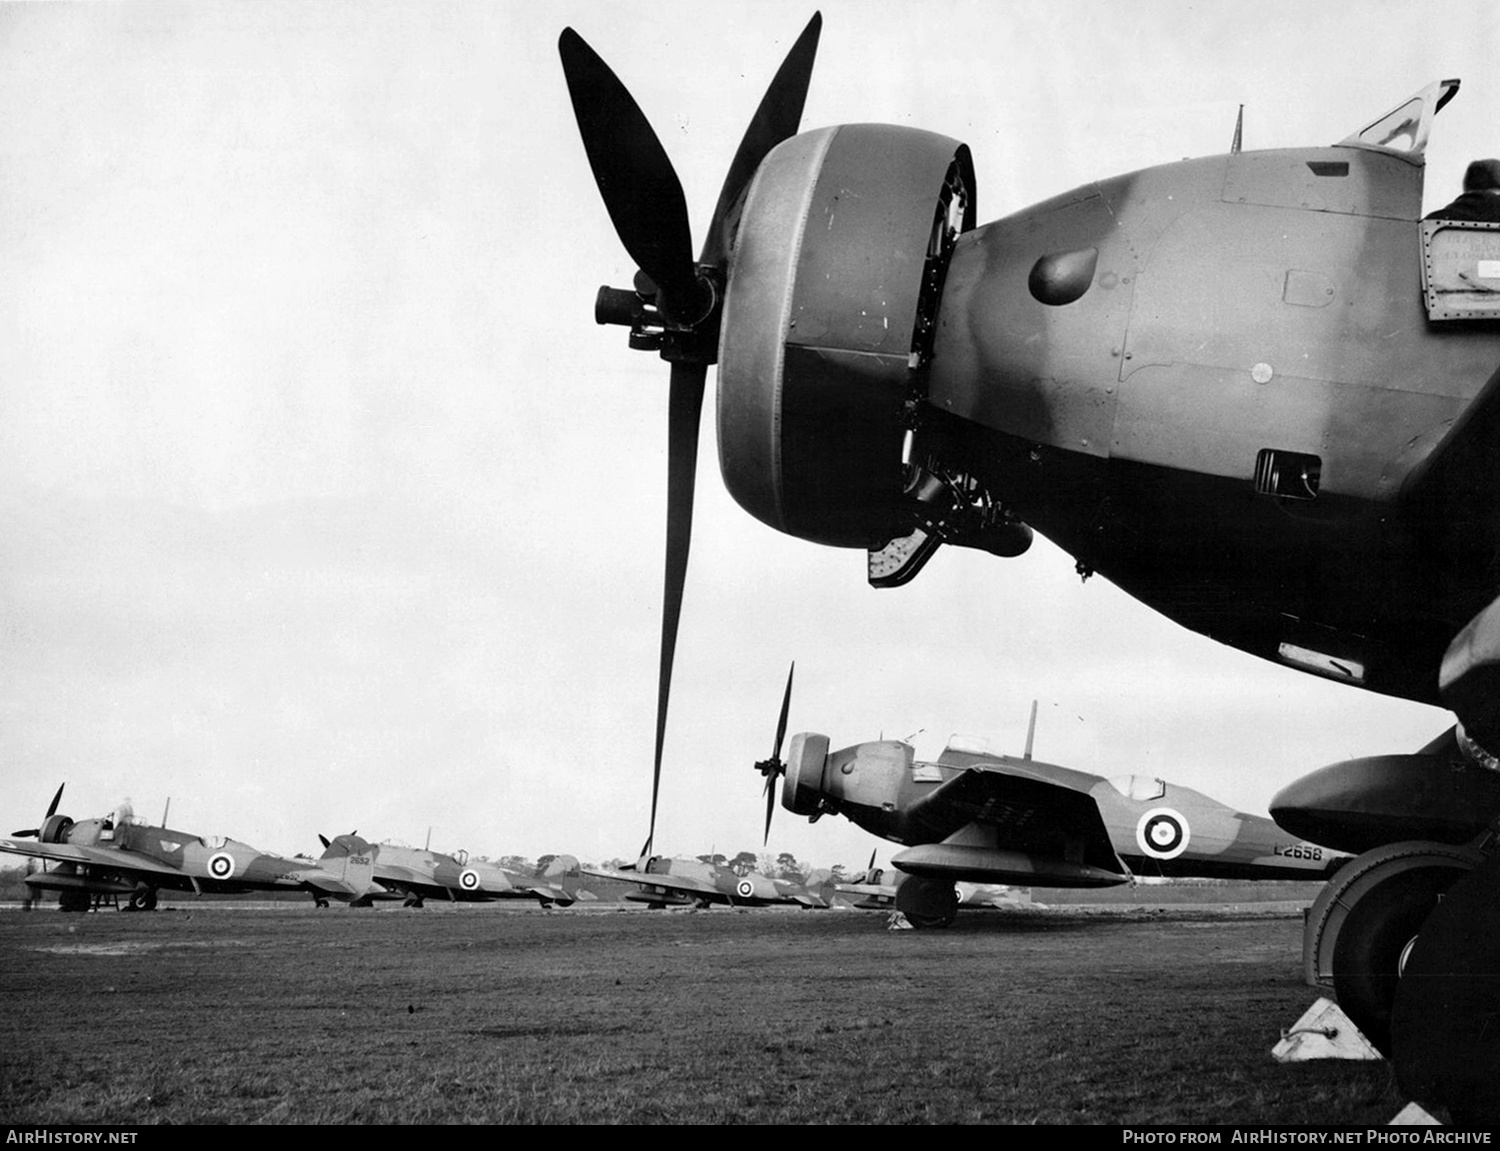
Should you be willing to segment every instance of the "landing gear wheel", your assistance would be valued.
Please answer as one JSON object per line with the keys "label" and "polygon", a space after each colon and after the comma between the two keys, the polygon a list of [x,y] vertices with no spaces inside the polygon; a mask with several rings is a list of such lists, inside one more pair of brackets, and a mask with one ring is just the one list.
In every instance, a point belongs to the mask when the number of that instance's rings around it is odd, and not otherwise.
{"label": "landing gear wheel", "polygon": [[1391,875],[1361,897],[1350,910],[1340,930],[1333,954],[1333,981],[1338,1005],[1377,1049],[1388,1056],[1391,1051],[1391,1019],[1406,953],[1442,895],[1468,871],[1464,866],[1427,866]]}
{"label": "landing gear wheel", "polygon": [[425,906],[422,898],[417,896],[413,896],[407,898],[404,902],[404,906],[410,908],[421,908]]}
{"label": "landing gear wheel", "polygon": [[320,897],[315,897],[315,906],[321,909],[325,909],[329,907],[329,903],[328,899]]}
{"label": "landing gear wheel", "polygon": [[87,912],[91,909],[92,901],[89,893],[85,891],[78,891],[64,890],[59,893],[59,910],[65,912]]}
{"label": "landing gear wheel", "polygon": [[951,882],[927,879],[913,876],[903,881],[896,891],[896,907],[915,928],[922,929],[947,927],[953,923],[957,915],[958,897],[955,885]]}
{"label": "landing gear wheel", "polygon": [[127,906],[130,911],[150,911],[156,909],[158,900],[156,890],[144,884],[139,884],[131,894]]}
{"label": "landing gear wheel", "polygon": [[1396,1076],[1402,1091],[1427,1107],[1447,1107],[1454,1124],[1489,1127],[1500,1123],[1500,960],[1500,855],[1496,855],[1454,883],[1425,924],[1410,953],[1393,1010],[1391,1025]]}

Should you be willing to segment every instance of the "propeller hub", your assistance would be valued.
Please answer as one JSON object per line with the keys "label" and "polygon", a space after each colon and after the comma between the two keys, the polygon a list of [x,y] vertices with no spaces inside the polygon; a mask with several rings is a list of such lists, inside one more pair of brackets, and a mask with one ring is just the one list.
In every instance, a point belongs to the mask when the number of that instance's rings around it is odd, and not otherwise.
{"label": "propeller hub", "polygon": [[767,778],[779,777],[785,774],[786,766],[784,762],[778,758],[772,758],[767,760],[757,761],[754,766],[755,770]]}
{"label": "propeller hub", "polygon": [[596,296],[595,319],[598,324],[630,327],[630,347],[635,350],[658,351],[668,362],[683,362],[707,365],[716,361],[722,300],[722,291],[712,269],[700,265],[692,293],[667,303],[644,273],[637,273],[635,289],[623,289],[601,286]]}

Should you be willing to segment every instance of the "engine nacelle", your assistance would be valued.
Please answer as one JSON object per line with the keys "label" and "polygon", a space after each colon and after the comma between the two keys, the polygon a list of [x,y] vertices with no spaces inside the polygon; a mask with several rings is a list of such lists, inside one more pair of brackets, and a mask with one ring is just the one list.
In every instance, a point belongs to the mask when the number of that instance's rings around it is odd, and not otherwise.
{"label": "engine nacelle", "polygon": [[792,737],[782,787],[782,805],[795,814],[813,816],[824,810],[824,771],[828,756],[829,740],[827,736],[815,733],[798,733]]}
{"label": "engine nacelle", "polygon": [[721,468],[726,486],[745,510],[782,532],[832,546],[878,547],[911,528],[899,512],[905,478],[901,453],[913,403],[922,399],[946,261],[956,232],[974,226],[974,180],[968,148],[955,140],[915,129],[883,125],[846,125],[805,133],[784,141],[766,157],[749,187],[730,262],[719,348],[718,420]]}
{"label": "engine nacelle", "polygon": [[38,834],[39,841],[43,843],[65,843],[69,841],[69,834],[75,822],[69,817],[59,814],[54,814],[47,817]]}
{"label": "engine nacelle", "polygon": [[1389,843],[1418,839],[1450,844],[1466,844],[1485,831],[1500,808],[1500,775],[1471,759],[1454,728],[1416,753],[1377,756],[1344,761],[1316,770],[1281,789],[1269,804],[1272,818],[1287,831],[1321,845],[1357,854]]}

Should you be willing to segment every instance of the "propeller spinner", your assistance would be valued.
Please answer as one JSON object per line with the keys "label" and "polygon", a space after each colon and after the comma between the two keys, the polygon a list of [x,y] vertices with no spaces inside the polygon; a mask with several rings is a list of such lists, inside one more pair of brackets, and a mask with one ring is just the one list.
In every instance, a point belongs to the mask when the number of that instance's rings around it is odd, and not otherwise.
{"label": "propeller spinner", "polygon": [[648,856],[652,846],[672,670],[690,543],[698,437],[707,366],[715,362],[728,257],[745,191],[767,152],[798,132],[821,27],[821,14],[815,14],[787,55],[748,126],[726,176],[699,259],[693,263],[687,207],[681,183],[657,135],[636,102],[606,63],[569,27],[560,35],[559,51],[582,140],[597,185],[621,242],[640,268],[633,291],[601,287],[595,304],[596,321],[630,326],[630,347],[657,351],[670,365],[667,516],[662,627],[650,829],[641,856]]}
{"label": "propeller spinner", "polygon": [[764,843],[768,843],[771,823],[776,803],[776,788],[778,780],[786,773],[787,765],[780,757],[786,730],[795,665],[794,661],[790,667],[774,741],[772,757],[755,763],[755,769],[766,777],[765,789],[766,809]]}

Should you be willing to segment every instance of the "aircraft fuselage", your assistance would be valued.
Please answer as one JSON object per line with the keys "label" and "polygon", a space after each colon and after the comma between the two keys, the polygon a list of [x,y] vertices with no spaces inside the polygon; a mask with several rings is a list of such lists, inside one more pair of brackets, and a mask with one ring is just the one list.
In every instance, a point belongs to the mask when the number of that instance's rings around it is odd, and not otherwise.
{"label": "aircraft fuselage", "polygon": [[[1497,548],[1497,522],[1468,499],[1458,526],[1429,503],[1403,503],[1431,455],[1500,367],[1500,332],[1494,325],[1432,325],[1422,304],[1419,212],[1422,168],[1401,157],[1353,146],[1233,154],[1159,167],[1090,185],[958,237],[948,269],[927,392],[938,453],[982,478],[1022,519],[1140,599],[1193,629],[1273,659],[1287,646],[1315,654],[1300,666],[1393,694],[1435,702],[1437,661],[1453,634],[1490,598],[1485,571]],[[1042,260],[1057,271],[1037,285]]]}

